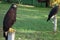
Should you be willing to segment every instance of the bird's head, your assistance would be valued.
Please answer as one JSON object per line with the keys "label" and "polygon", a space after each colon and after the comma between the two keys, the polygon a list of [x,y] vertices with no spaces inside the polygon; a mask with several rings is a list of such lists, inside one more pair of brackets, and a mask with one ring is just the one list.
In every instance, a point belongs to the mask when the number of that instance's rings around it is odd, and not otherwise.
{"label": "bird's head", "polygon": [[16,4],[12,4],[11,7],[16,8],[17,8],[17,5]]}

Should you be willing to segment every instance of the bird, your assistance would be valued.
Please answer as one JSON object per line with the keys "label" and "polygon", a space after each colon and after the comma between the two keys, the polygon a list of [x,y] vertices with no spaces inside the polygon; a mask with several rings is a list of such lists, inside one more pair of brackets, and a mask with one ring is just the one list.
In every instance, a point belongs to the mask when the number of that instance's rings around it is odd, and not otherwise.
{"label": "bird", "polygon": [[54,6],[51,10],[48,16],[47,22],[53,17],[57,14],[59,7],[60,6]]}
{"label": "bird", "polygon": [[11,4],[10,8],[9,9],[4,17],[3,22],[3,38],[4,36],[5,40],[8,40],[8,32],[11,31],[9,32],[14,31],[12,28],[13,25],[16,21],[16,17],[17,5],[15,4]]}

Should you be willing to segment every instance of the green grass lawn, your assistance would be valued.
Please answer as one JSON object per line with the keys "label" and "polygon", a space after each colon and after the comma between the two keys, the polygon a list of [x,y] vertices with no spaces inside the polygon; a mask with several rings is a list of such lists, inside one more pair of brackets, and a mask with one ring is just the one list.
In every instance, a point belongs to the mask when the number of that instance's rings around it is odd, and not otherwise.
{"label": "green grass lawn", "polygon": [[[60,13],[59,15],[60,12],[58,12],[58,17],[57,15],[58,21],[58,27],[57,31],[58,31],[55,35],[53,32],[53,27],[54,27],[52,22],[51,21],[47,22],[46,19],[47,21],[47,17],[51,9],[52,8],[45,8],[31,7],[21,6],[19,5],[17,9],[17,16],[15,24],[13,26],[14,29],[16,29],[16,36],[15,40],[60,40]],[[2,37],[2,28],[3,24],[2,26],[3,19],[6,13],[10,6],[10,4],[0,4],[0,40],[1,40],[5,39]]]}

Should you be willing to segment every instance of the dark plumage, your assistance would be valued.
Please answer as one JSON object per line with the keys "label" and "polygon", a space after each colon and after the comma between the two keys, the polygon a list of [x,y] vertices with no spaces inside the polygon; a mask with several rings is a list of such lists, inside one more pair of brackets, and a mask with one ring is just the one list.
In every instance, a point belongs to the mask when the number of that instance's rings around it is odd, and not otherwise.
{"label": "dark plumage", "polygon": [[6,14],[3,21],[3,35],[5,38],[5,40],[7,40],[8,33],[9,27],[10,29],[16,20],[16,5],[14,4],[12,4],[10,8]]}
{"label": "dark plumage", "polygon": [[57,14],[59,6],[55,6],[54,9],[53,7],[48,16],[47,22],[48,21],[49,21],[51,17]]}

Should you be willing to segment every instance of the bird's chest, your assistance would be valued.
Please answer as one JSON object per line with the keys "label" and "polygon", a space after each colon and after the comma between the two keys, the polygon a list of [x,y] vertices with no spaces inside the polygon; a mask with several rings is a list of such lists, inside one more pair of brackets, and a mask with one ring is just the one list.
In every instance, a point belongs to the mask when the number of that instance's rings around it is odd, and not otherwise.
{"label": "bird's chest", "polygon": [[12,19],[16,16],[16,12],[12,9],[9,13],[9,18]]}

